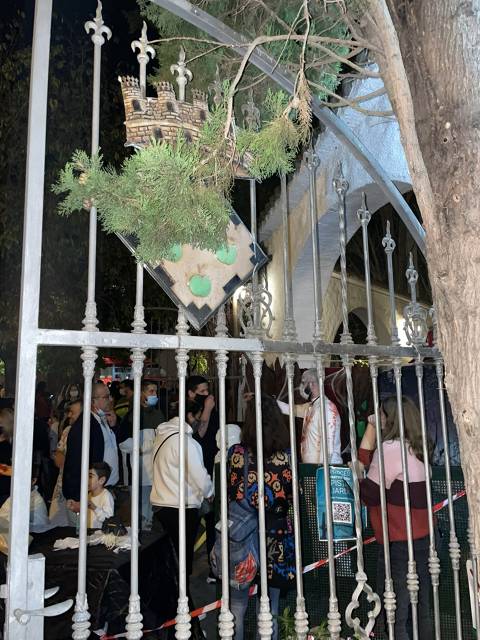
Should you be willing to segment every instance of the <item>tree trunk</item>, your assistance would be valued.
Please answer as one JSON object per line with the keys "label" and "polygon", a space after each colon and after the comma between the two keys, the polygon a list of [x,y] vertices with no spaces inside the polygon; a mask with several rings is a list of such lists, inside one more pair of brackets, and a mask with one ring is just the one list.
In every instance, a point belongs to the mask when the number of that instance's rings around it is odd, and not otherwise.
{"label": "tree trunk", "polygon": [[398,117],[404,146],[415,192],[420,205],[427,236],[428,265],[439,330],[439,345],[445,359],[447,388],[459,434],[463,467],[477,546],[480,550],[480,518],[476,517],[480,500],[480,473],[478,463],[480,456],[480,288],[480,195],[478,185],[480,170],[480,56],[480,4],[478,0],[369,0],[370,17],[375,25],[384,55],[379,61],[392,102]]}

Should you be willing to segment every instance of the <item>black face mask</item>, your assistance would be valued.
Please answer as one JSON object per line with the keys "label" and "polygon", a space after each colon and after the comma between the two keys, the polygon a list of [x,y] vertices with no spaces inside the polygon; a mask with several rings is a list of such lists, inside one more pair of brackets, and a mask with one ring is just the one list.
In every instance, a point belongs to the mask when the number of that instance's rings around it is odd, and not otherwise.
{"label": "black face mask", "polygon": [[203,405],[205,401],[207,396],[203,394],[200,394],[196,393],[195,396],[194,400],[195,402]]}

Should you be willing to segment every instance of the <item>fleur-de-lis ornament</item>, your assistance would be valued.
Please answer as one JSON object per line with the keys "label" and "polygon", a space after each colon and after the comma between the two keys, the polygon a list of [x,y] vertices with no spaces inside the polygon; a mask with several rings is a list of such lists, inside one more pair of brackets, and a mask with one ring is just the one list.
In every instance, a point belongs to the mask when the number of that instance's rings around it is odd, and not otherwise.
{"label": "fleur-de-lis ornament", "polygon": [[185,51],[182,46],[180,49],[178,62],[171,65],[170,70],[173,75],[177,74],[177,83],[179,87],[179,94],[178,99],[181,103],[185,101],[185,88],[188,82],[192,80],[193,76],[192,72],[186,67],[185,58]]}
{"label": "fleur-de-lis ornament", "polygon": [[105,38],[110,39],[112,35],[111,31],[104,23],[102,15],[102,3],[98,0],[95,19],[87,21],[84,25],[85,30],[87,34],[92,31],[91,39],[94,45],[102,46],[105,42]]}
{"label": "fleur-de-lis ornament", "polygon": [[245,128],[257,131],[260,127],[260,111],[255,104],[253,97],[253,88],[250,88],[249,90],[247,102],[241,107],[242,113],[244,117],[244,124]]}
{"label": "fleur-de-lis ornament", "polygon": [[214,104],[218,107],[222,103],[224,98],[224,94],[223,85],[220,78],[220,73],[218,65],[216,67],[215,80],[208,86],[209,92],[214,93],[213,100]]}
{"label": "fleur-de-lis ornament", "polygon": [[155,56],[155,51],[153,47],[148,44],[147,31],[147,26],[144,20],[140,38],[131,42],[131,47],[134,53],[138,49],[137,59],[140,67],[140,86],[142,97],[145,98],[146,94],[146,67],[149,61],[149,56],[153,59]]}

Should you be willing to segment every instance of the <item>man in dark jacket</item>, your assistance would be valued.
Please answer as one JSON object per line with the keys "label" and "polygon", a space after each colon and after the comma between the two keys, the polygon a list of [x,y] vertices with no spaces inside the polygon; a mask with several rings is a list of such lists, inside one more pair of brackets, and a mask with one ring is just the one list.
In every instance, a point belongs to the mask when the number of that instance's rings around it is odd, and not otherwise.
{"label": "man in dark jacket", "polygon": [[[191,402],[202,400],[203,411],[200,417],[198,429],[194,435],[194,439],[198,441],[202,448],[204,465],[213,480],[213,474],[215,457],[218,450],[216,442],[216,435],[219,429],[219,418],[218,413],[215,408],[215,400],[214,396],[210,394],[208,381],[203,376],[191,376],[186,380],[187,400]],[[206,529],[206,542],[207,558],[210,559],[210,554],[215,542],[215,515],[212,510],[204,516]],[[213,584],[216,580],[211,570],[206,582]]]}
{"label": "man in dark jacket", "polygon": [[[107,462],[112,470],[108,484],[113,485],[118,482],[118,451],[114,434],[111,429],[112,423],[117,417],[111,409],[111,400],[108,388],[102,383],[95,383],[92,388],[92,401],[90,417],[90,436],[89,465],[99,462]],[[72,426],[67,439],[67,447],[63,472],[62,491],[66,500],[78,501],[80,497],[81,473],[81,457],[83,434],[82,435],[83,412]],[[73,525],[75,516],[72,516]]]}

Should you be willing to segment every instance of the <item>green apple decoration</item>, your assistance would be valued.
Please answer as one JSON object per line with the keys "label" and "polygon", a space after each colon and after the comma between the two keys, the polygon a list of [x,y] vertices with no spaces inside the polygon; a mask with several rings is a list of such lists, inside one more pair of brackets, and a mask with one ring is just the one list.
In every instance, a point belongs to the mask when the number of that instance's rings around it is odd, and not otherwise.
{"label": "green apple decoration", "polygon": [[237,248],[235,244],[227,244],[222,247],[216,251],[216,258],[222,263],[226,265],[233,265],[237,258]]}
{"label": "green apple decoration", "polygon": [[211,280],[208,276],[200,274],[196,274],[191,276],[188,283],[188,286],[191,292],[195,296],[204,298],[209,296],[211,292],[212,288],[212,284]]}

